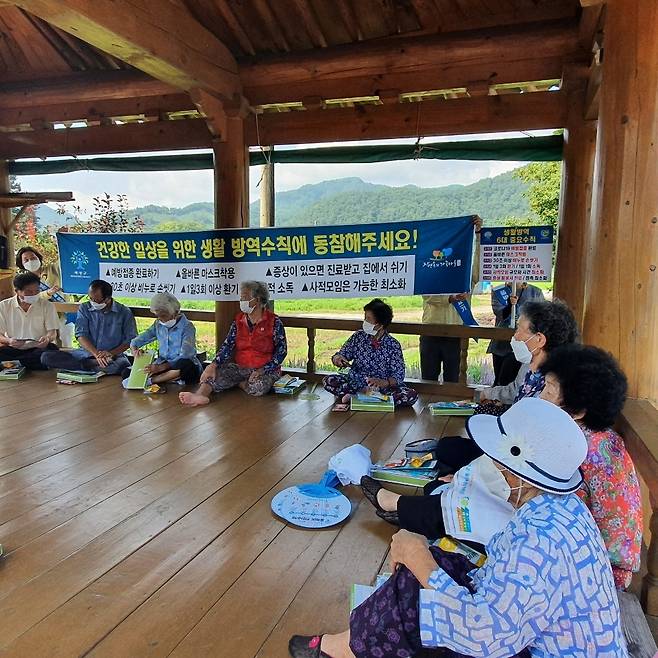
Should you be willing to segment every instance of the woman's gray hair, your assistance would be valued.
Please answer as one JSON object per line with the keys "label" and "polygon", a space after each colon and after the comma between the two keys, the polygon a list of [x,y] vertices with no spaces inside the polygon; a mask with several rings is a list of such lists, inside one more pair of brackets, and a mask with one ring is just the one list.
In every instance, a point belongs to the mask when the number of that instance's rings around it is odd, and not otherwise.
{"label": "woman's gray hair", "polygon": [[179,315],[180,307],[180,302],[175,296],[167,292],[162,292],[160,293],[156,293],[152,298],[150,302],[150,308],[153,313],[163,312],[173,316]]}
{"label": "woman's gray hair", "polygon": [[249,280],[241,282],[240,287],[241,290],[245,289],[250,291],[252,297],[258,300],[262,307],[266,307],[269,302],[269,291],[266,283],[258,281]]}

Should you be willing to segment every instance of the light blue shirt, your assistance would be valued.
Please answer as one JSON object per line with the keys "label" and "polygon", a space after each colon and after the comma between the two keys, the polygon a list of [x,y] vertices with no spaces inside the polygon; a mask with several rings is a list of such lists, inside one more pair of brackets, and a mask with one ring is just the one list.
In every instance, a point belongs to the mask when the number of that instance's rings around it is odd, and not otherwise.
{"label": "light blue shirt", "polygon": [[[88,338],[97,350],[110,351],[124,344],[128,344],[137,334],[137,330],[135,318],[129,308],[113,300],[110,309],[98,311],[92,309],[88,301],[79,306],[75,326],[75,334],[77,338],[84,337]],[[90,356],[89,352],[84,351]]]}
{"label": "light blue shirt", "polygon": [[422,644],[429,647],[443,646],[474,657],[503,658],[529,648],[533,658],[629,658],[621,628],[618,601],[609,559],[599,531],[588,509],[574,493],[564,496],[544,493],[534,498],[520,508],[506,527],[492,538],[487,547],[488,558],[483,567],[471,573],[475,594],[457,584],[441,569],[434,570],[428,583],[432,589],[420,589],[420,627]]}
{"label": "light blue shirt", "polygon": [[200,371],[202,366],[196,355],[196,330],[194,324],[187,319],[182,313],[173,327],[167,328],[157,320],[145,331],[131,341],[130,346],[136,348],[140,348],[156,340],[158,344],[158,357],[155,363],[162,363],[167,362],[172,363],[179,359],[184,358],[192,360]]}

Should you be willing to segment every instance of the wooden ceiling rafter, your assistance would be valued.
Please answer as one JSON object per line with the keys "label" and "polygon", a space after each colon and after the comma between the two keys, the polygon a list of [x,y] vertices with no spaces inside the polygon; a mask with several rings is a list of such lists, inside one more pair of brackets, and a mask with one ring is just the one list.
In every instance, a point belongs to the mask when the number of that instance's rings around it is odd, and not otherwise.
{"label": "wooden ceiling rafter", "polygon": [[322,30],[316,14],[313,7],[308,0],[292,0],[293,5],[300,16],[305,29],[314,46],[318,46],[322,48],[327,48],[328,44],[327,40]]}
{"label": "wooden ceiling rafter", "polygon": [[358,18],[349,0],[335,0],[336,7],[339,13],[346,30],[349,34],[352,42],[359,42],[364,40],[364,35],[358,20]]}
{"label": "wooden ceiling rafter", "polygon": [[210,32],[204,28],[181,6],[166,2],[159,3],[157,13],[150,11],[148,0],[95,0],[91,3],[84,0],[15,0],[21,8],[66,31],[74,34],[97,48],[130,64],[152,76],[184,90],[199,87],[230,97],[241,90],[235,59],[228,49]]}
{"label": "wooden ceiling rafter", "polygon": [[215,4],[218,10],[236,39],[239,43],[242,50],[248,55],[255,55],[256,51],[249,37],[240,22],[231,9],[230,5],[222,0],[216,0]]}
{"label": "wooden ceiling rafter", "polygon": [[286,52],[290,52],[291,48],[287,38],[277,18],[269,4],[268,0],[252,0],[254,9],[263,20],[264,25],[277,48]]}

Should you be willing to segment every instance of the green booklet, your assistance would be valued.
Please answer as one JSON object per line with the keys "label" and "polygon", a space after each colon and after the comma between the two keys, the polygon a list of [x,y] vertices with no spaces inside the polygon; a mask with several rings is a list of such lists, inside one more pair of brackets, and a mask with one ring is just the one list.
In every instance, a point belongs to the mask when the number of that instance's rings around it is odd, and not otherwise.
{"label": "green booklet", "polygon": [[135,357],[126,388],[130,390],[143,390],[149,375],[144,370],[145,367],[153,362],[154,356],[154,352],[145,352]]}
{"label": "green booklet", "polygon": [[10,368],[7,367],[0,370],[0,380],[17,380],[21,378],[25,375],[26,368],[19,364]]}
{"label": "green booklet", "polygon": [[72,381],[80,383],[97,383],[99,378],[106,374],[102,372],[72,371],[66,370],[59,370],[56,377],[57,380]]}
{"label": "green booklet", "polygon": [[384,395],[379,393],[371,394],[358,393],[350,398],[350,409],[353,411],[374,411],[395,412],[394,401],[391,395]]}

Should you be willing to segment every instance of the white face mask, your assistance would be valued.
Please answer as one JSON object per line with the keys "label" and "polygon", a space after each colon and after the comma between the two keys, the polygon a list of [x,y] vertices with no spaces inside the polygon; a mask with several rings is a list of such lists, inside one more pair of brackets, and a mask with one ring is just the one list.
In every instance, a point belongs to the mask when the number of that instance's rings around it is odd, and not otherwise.
{"label": "white face mask", "polygon": [[477,476],[480,484],[495,496],[507,502],[511,494],[511,489],[503,474],[497,467],[493,460],[485,454],[473,461],[473,466],[477,468]]}
{"label": "white face mask", "polygon": [[527,343],[529,340],[535,337],[535,334],[525,341],[518,340],[513,337],[510,341],[511,348],[517,361],[523,364],[528,364],[532,361],[533,351],[528,348]]}
{"label": "white face mask", "polygon": [[[510,498],[512,492],[516,492],[516,499],[512,506],[518,509],[524,485],[523,481],[519,477],[512,473],[519,481],[519,486],[513,487],[508,487],[510,493],[509,494]],[[501,471],[499,471],[502,477],[505,479]],[[511,473],[507,468],[505,471]]]}
{"label": "white face mask", "polygon": [[362,324],[362,326],[364,333],[368,334],[373,336],[377,334],[376,328],[375,330],[376,325],[364,320]]}
{"label": "white face mask", "polygon": [[98,311],[102,310],[106,307],[106,303],[105,302],[101,303],[97,303],[93,301],[89,301],[90,305],[93,310]]}
{"label": "white face mask", "polygon": [[240,311],[246,314],[250,314],[255,308],[255,305],[252,309],[251,302],[253,300],[240,300],[239,304],[240,304]]}
{"label": "white face mask", "polygon": [[27,271],[31,272],[35,272],[39,270],[41,267],[41,261],[38,259],[34,259],[24,262],[24,267]]}
{"label": "white face mask", "polygon": [[31,305],[37,302],[39,298],[39,297],[38,293],[37,295],[27,295],[20,297],[20,301],[27,304]]}
{"label": "white face mask", "polygon": [[167,328],[172,328],[176,323],[176,318],[166,321],[159,321],[161,325]]}

